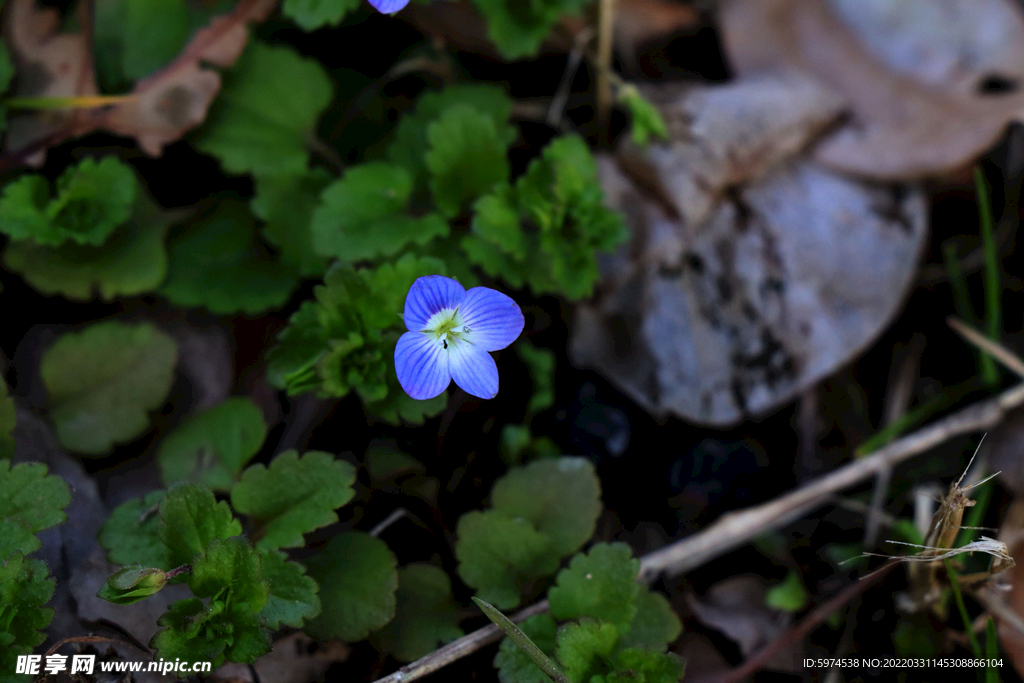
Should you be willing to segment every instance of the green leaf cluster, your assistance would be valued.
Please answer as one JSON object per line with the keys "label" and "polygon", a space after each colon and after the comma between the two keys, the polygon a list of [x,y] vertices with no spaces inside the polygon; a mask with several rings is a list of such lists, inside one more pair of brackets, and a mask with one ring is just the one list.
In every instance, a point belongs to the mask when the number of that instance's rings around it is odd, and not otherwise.
{"label": "green leaf cluster", "polygon": [[[352,500],[356,468],[328,453],[285,451],[267,465],[255,464],[237,473],[264,440],[265,428],[256,408],[245,399],[233,399],[188,421],[161,446],[165,473],[196,466],[199,480],[208,480],[229,493],[231,503],[217,500],[208,485],[183,481],[120,505],[100,530],[99,539],[112,563],[131,564],[112,575],[98,596],[123,604],[144,598],[162,588],[161,576],[173,568],[175,576],[186,576],[194,597],[174,603],[158,623],[166,628],[155,635],[151,644],[166,658],[251,662],[269,650],[269,630],[285,625],[300,627],[321,612],[321,605],[346,598],[318,584],[318,578],[333,577],[329,572],[318,574],[287,558],[281,549],[303,545],[303,535],[338,521],[335,509]],[[366,569],[378,574],[362,578],[357,600],[390,604],[388,620],[394,612],[394,561]],[[365,627],[360,611],[332,615],[330,623],[350,635]],[[323,552],[310,562],[312,567],[323,568],[325,556],[343,564],[352,559]],[[241,537],[242,526],[232,510],[245,515],[255,546]],[[203,449],[213,450],[208,468],[203,468]],[[379,618],[371,621],[373,629],[380,627]],[[368,539],[380,555],[376,539]],[[383,553],[394,559],[383,543]]]}
{"label": "green leaf cluster", "polygon": [[114,320],[92,324],[80,331],[63,335],[44,353],[40,366],[40,374],[49,396],[50,416],[62,444],[71,450],[91,455],[106,455],[116,444],[133,440],[147,431],[150,424],[148,412],[162,405],[171,389],[178,348],[173,340],[150,323],[125,324]]}
{"label": "green leaf cluster", "polygon": [[620,87],[617,94],[617,100],[629,110],[632,122],[631,129],[631,136],[634,143],[639,146],[646,146],[651,138],[667,140],[669,136],[666,124],[657,107],[641,94],[635,85],[627,84]]}
{"label": "green leaf cluster", "polygon": [[117,227],[128,220],[138,192],[138,181],[131,167],[111,155],[98,161],[90,158],[67,168],[57,181],[56,196],[52,196],[48,180],[42,174],[26,174],[5,186],[0,201],[0,231],[15,240],[31,240],[40,245],[59,246],[68,241],[81,245],[100,246]]}
{"label": "green leaf cluster", "polygon": [[45,634],[41,632],[51,621],[55,610],[44,607],[54,592],[55,584],[44,561],[26,556],[42,547],[37,533],[66,521],[65,509],[71,502],[71,490],[61,477],[47,474],[47,468],[42,463],[24,463],[12,466],[9,459],[0,459],[0,680],[27,681],[30,677],[14,674],[17,656],[31,653],[33,648],[45,641]]}
{"label": "green leaf cluster", "polygon": [[521,595],[539,579],[554,573],[562,559],[579,549],[592,534],[601,509],[599,481],[591,463],[582,457],[562,457],[537,461],[523,467],[514,468],[496,483],[492,492],[492,508],[463,515],[458,522],[455,552],[459,562],[458,573],[466,584],[476,589],[480,598],[502,609],[511,609],[520,603]]}
{"label": "green leaf cluster", "polygon": [[[549,591],[550,614],[531,617],[519,626],[546,655],[556,659],[573,683],[675,683],[684,673],[683,660],[665,650],[681,633],[681,623],[663,596],[635,583],[639,563],[624,543],[606,544],[595,544],[587,554],[579,554],[558,575],[556,584]],[[502,683],[538,683],[548,680],[538,666],[509,639],[504,639],[494,662]]]}
{"label": "green leaf cluster", "polygon": [[347,14],[359,7],[361,0],[285,0],[281,8],[282,14],[293,21],[301,28],[306,31],[310,31],[327,26],[337,26]]}
{"label": "green leaf cluster", "polygon": [[290,395],[315,389],[322,396],[343,396],[354,390],[364,402],[367,411],[392,422],[402,419],[411,422],[421,422],[425,416],[439,413],[447,403],[445,394],[429,401],[410,400],[399,387],[394,368],[393,353],[398,338],[405,330],[400,317],[408,289],[418,277],[445,272],[443,262],[407,254],[392,263],[386,263],[375,268],[358,268],[337,264],[325,274],[324,284],[315,288],[315,300],[303,303],[279,337],[280,344],[271,353],[268,376],[274,385],[286,389]]}
{"label": "green leaf cluster", "polygon": [[395,616],[384,628],[371,635],[371,641],[379,651],[389,653],[400,661],[411,662],[430,653],[439,646],[463,636],[463,632],[458,626],[459,616],[458,607],[452,599],[450,578],[441,568],[425,563],[414,563],[398,569]]}
{"label": "green leaf cluster", "polygon": [[511,60],[535,56],[543,42],[562,15],[578,15],[593,0],[533,0],[529,3],[518,0],[473,0],[473,4],[488,21],[488,36],[505,58]]}
{"label": "green leaf cluster", "polygon": [[536,293],[560,293],[573,300],[589,296],[600,277],[595,252],[611,250],[627,238],[627,231],[619,215],[603,206],[595,161],[582,138],[572,135],[554,139],[514,185],[501,184],[475,202],[471,234],[462,239],[462,247],[472,261],[490,275],[502,278],[514,286],[528,285]]}

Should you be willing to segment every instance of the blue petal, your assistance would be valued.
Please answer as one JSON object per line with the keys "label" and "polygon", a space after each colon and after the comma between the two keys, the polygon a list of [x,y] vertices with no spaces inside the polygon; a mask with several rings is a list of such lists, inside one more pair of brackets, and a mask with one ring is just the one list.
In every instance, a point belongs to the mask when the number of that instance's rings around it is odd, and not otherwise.
{"label": "blue petal", "polygon": [[421,331],[425,329],[427,322],[433,315],[442,310],[457,308],[465,295],[465,290],[460,283],[453,279],[438,275],[431,275],[418,278],[412,285],[407,295],[404,310],[404,320],[407,327],[410,331]]}
{"label": "blue petal", "polygon": [[409,396],[418,400],[426,400],[440,395],[447,387],[452,379],[449,369],[449,357],[441,341],[419,332],[407,332],[401,336],[397,343],[395,351],[395,369],[400,384]]}
{"label": "blue petal", "polygon": [[518,304],[505,294],[485,287],[476,287],[467,291],[459,307],[461,322],[471,330],[464,335],[466,340],[488,351],[496,351],[506,347],[518,338],[524,328],[524,317]]}
{"label": "blue petal", "polygon": [[370,4],[380,12],[386,14],[392,14],[404,8],[408,4],[409,0],[369,0]]}
{"label": "blue petal", "polygon": [[456,384],[468,393],[479,398],[487,399],[494,398],[498,392],[499,384],[497,367],[492,357],[481,347],[470,343],[460,342],[458,343],[449,343],[449,353],[451,374]]}

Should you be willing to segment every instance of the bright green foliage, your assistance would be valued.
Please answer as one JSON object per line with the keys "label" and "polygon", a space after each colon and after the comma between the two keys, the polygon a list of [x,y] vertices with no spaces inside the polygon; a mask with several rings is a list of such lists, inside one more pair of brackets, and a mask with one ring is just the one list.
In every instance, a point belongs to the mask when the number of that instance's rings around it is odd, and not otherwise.
{"label": "bright green foliage", "polygon": [[620,636],[619,630],[611,624],[585,620],[579,623],[571,623],[561,628],[556,637],[556,658],[563,665],[568,676],[574,683],[590,680],[589,674],[594,668],[599,668],[600,660],[607,658],[614,652]]}
{"label": "bright green foliage", "polygon": [[593,533],[601,509],[600,484],[592,464],[586,458],[565,456],[560,458],[540,460],[520,468],[514,468],[496,482],[492,494],[493,508],[511,518],[522,517],[551,540],[553,550],[561,557],[567,556],[580,548]]}
{"label": "bright green foliage", "polygon": [[159,537],[167,548],[170,567],[191,563],[196,556],[203,554],[214,540],[221,540],[240,535],[242,531],[240,523],[235,519],[228,504],[223,501],[217,502],[211,490],[201,485],[182,483],[169,489],[159,508],[162,523],[159,527]]}
{"label": "bright green foliage", "polygon": [[413,422],[422,420],[424,414],[437,414],[446,404],[445,394],[433,401],[404,400],[395,375],[393,357],[396,340],[405,329],[401,317],[407,292],[417,277],[432,274],[444,274],[444,263],[438,260],[406,254],[393,264],[361,269],[336,264],[326,275],[324,284],[315,288],[315,301],[304,302],[279,337],[280,344],[272,351],[268,377],[273,385],[287,389],[290,395],[315,390],[322,396],[343,396],[353,389],[361,396],[369,412],[394,422],[401,418]]}
{"label": "bright green foliage", "polygon": [[508,179],[509,169],[506,153],[507,145],[492,116],[467,104],[457,104],[446,108],[436,120],[427,127],[428,148],[424,156],[425,165],[430,172],[429,184],[435,203],[445,216],[455,217],[467,203],[488,192],[495,184]]}
{"label": "bright green foliage", "polygon": [[187,226],[171,238],[169,245],[170,261],[167,280],[159,291],[177,306],[204,306],[213,313],[224,314],[242,312],[253,314],[284,305],[299,279],[292,269],[269,256],[258,242],[255,221],[243,204],[225,201],[219,203],[211,213]]}
{"label": "bright green foliage", "polygon": [[[222,541],[214,541],[193,563],[188,585],[196,597],[175,601],[158,621],[159,625],[168,627],[156,633],[150,643],[161,658],[169,660],[177,658],[194,661],[212,660],[214,668],[227,660],[249,664],[272,649],[270,634],[263,626],[260,614],[268,600],[267,583],[261,579],[260,554],[240,536]],[[201,598],[211,598],[205,605]]]}
{"label": "bright green foliage", "polygon": [[129,0],[98,0],[95,6],[94,36],[97,67],[105,84],[117,86],[126,81],[135,81],[155,71],[169,62],[178,54],[188,37],[190,26],[188,6],[184,0],[148,0],[144,2],[133,2]]}
{"label": "bright green foliage", "polygon": [[770,588],[765,595],[765,605],[782,611],[795,612],[802,610],[810,599],[798,572],[790,571],[783,582]]}
{"label": "bright green foliage", "polygon": [[[551,679],[532,661],[528,655],[509,638],[503,638],[493,664],[498,668],[498,676],[500,683],[549,683]],[[517,624],[530,640],[543,652],[550,657],[554,657],[556,641],[556,622],[548,614],[538,614]]]}
{"label": "bright green foliage", "polygon": [[262,235],[279,250],[281,262],[293,269],[302,277],[321,277],[326,269],[329,259],[314,252],[311,225],[313,213],[317,206],[320,194],[332,178],[324,169],[315,168],[301,173],[259,176],[256,180],[256,193],[250,204],[253,214],[265,222]]}
{"label": "bright green foliage", "polygon": [[50,416],[62,444],[70,450],[92,455],[107,454],[115,444],[130,441],[145,433],[149,427],[148,411],[163,405],[172,385],[177,354],[175,341],[149,323],[125,324],[113,320],[94,324],[80,331],[63,335],[44,353],[39,372],[49,394]]}
{"label": "bright green foliage", "polygon": [[352,642],[366,638],[370,631],[381,628],[394,617],[396,605],[395,594],[398,584],[397,561],[394,555],[383,541],[360,532],[348,531],[333,537],[318,553],[305,562],[311,577],[321,586],[319,595],[323,609],[319,616],[307,623],[306,631],[314,637],[321,639],[337,639]]}
{"label": "bright green foliage", "polygon": [[627,85],[620,87],[617,100],[629,109],[632,120],[632,141],[639,146],[646,146],[652,137],[664,140],[668,140],[668,133],[666,124],[657,108],[648,100],[642,96],[635,86]]}
{"label": "bright green foliage", "polygon": [[515,287],[525,283],[536,293],[560,293],[573,300],[590,295],[599,276],[595,252],[612,250],[628,236],[620,215],[603,206],[595,163],[584,141],[576,136],[564,136],[551,142],[512,187],[500,185],[476,202],[471,234],[461,244],[469,257],[490,275],[502,277]]}
{"label": "bright green foliage", "polygon": [[98,161],[88,158],[64,171],[57,181],[57,197],[51,197],[49,182],[40,174],[26,174],[6,186],[0,199],[0,231],[16,240],[30,239],[41,245],[58,246],[69,240],[75,243],[94,246],[102,244],[117,227],[129,219],[138,189],[138,181],[131,167],[121,162],[115,157],[109,156]]}
{"label": "bright green foliage", "polygon": [[682,679],[686,669],[684,660],[673,653],[666,653],[638,648],[619,649],[612,664],[613,671],[605,678],[605,683],[676,683]]}
{"label": "bright green foliage", "polygon": [[441,645],[461,637],[464,633],[458,626],[458,608],[451,598],[451,584],[447,574],[441,568],[425,563],[414,563],[398,570],[398,589],[396,595],[396,616],[381,630],[371,635],[371,640],[378,650],[392,654],[399,661],[410,662],[428,654]]}
{"label": "bright green foliage", "polygon": [[512,609],[520,603],[521,595],[538,578],[552,573],[557,569],[560,556],[554,551],[550,538],[535,529],[531,523],[522,517],[511,518],[496,510],[471,511],[459,519],[457,530],[458,538],[455,548],[459,575],[466,584],[477,589],[477,596],[501,609]]}
{"label": "bright green foliage", "polygon": [[667,599],[661,594],[641,586],[633,602],[635,613],[627,631],[620,642],[621,647],[646,647],[655,648],[661,651],[670,643],[678,638],[682,630],[682,625]]}
{"label": "bright green foliage", "polygon": [[635,582],[639,567],[639,560],[633,558],[629,546],[623,543],[600,543],[594,545],[586,555],[581,554],[574,557],[569,566],[558,574],[556,585],[550,589],[548,594],[552,616],[561,620],[572,620],[586,617],[616,625],[622,633],[635,616],[636,608],[634,601],[641,588]]}
{"label": "bright green foliage", "polygon": [[18,655],[31,654],[34,647],[44,642],[46,635],[41,632],[50,622],[54,614],[54,609],[44,607],[54,592],[56,582],[51,579],[45,563],[39,560],[25,557],[17,551],[0,561],[0,681],[28,681],[31,677],[14,674]]}
{"label": "bright green foliage", "polygon": [[58,247],[41,246],[31,240],[11,241],[3,253],[4,263],[9,269],[22,274],[26,281],[43,294],[59,294],[69,299],[83,301],[92,299],[98,294],[103,300],[111,300],[119,296],[137,295],[157,289],[167,276],[168,261],[165,240],[168,231],[177,218],[177,212],[163,212],[144,192],[140,192],[129,220],[118,228],[100,246],[80,245],[70,241]]}
{"label": "bright green foliage", "polygon": [[261,613],[269,629],[277,629],[282,624],[300,628],[305,621],[319,614],[321,606],[317,593],[318,586],[314,580],[306,575],[306,568],[297,562],[289,561],[283,553],[278,551],[261,552],[262,562],[262,578],[268,582],[269,594],[267,603]]}
{"label": "bright green foliage", "polygon": [[463,581],[478,590],[478,597],[502,609],[511,609],[520,603],[520,594],[536,580],[555,571],[561,558],[577,550],[592,534],[601,508],[599,483],[592,465],[585,458],[563,457],[538,461],[524,467],[514,468],[497,481],[492,492],[493,510],[468,512],[459,519],[455,551],[459,562],[458,572]]}
{"label": "bright green foliage", "polygon": [[305,31],[311,31],[329,25],[336,26],[350,12],[356,9],[360,5],[360,0],[285,0],[281,9],[283,15],[292,20]]}
{"label": "bright green foliage", "polygon": [[483,84],[457,84],[439,91],[429,92],[419,98],[414,110],[401,118],[395,132],[394,140],[388,148],[388,159],[413,173],[414,185],[418,188],[425,185],[428,173],[424,160],[424,151],[428,145],[427,128],[449,108],[456,105],[467,105],[491,118],[498,134],[499,143],[506,149],[515,139],[516,131],[508,123],[512,108],[512,101],[500,87]]}
{"label": "bright green foliage", "polygon": [[302,57],[290,48],[253,42],[224,80],[224,88],[194,143],[198,149],[219,158],[225,171],[236,174],[252,173],[260,176],[303,173],[308,162],[307,140],[315,134],[315,127],[320,115],[332,99],[333,85],[320,63]]}
{"label": "bright green foliage", "polygon": [[166,585],[166,574],[162,569],[133,566],[127,566],[111,574],[98,592],[96,596],[115,604],[125,605],[134,603],[158,592]]}
{"label": "bright green foliage", "polygon": [[554,382],[555,355],[553,351],[535,346],[526,340],[522,340],[514,346],[515,350],[519,356],[528,366],[533,386],[533,393],[527,406],[527,413],[532,416],[549,408],[554,404],[555,397]]}
{"label": "bright green foliage", "polygon": [[296,450],[289,450],[276,456],[268,467],[258,464],[249,467],[231,490],[231,503],[238,512],[248,515],[256,525],[257,547],[263,551],[303,546],[303,534],[336,522],[338,518],[334,510],[350,501],[355,491],[351,488],[356,476],[355,468],[345,461],[335,459],[331,453],[309,451],[301,459]]}
{"label": "bright green foliage", "polygon": [[13,435],[13,431],[16,425],[16,408],[13,398],[9,394],[6,382],[0,376],[0,459],[13,458],[15,451],[15,441]]}
{"label": "bright green foliage", "polygon": [[145,497],[131,499],[116,507],[98,533],[98,541],[108,551],[107,558],[112,564],[125,565],[133,563],[148,567],[157,567],[163,569],[172,569],[167,547],[161,539],[160,532],[162,521],[158,511],[159,505],[166,495],[166,491],[159,490],[148,493]]}
{"label": "bright green foliage", "polygon": [[163,440],[158,449],[157,456],[165,486],[181,479],[203,483],[215,491],[228,491],[238,478],[244,466],[262,447],[267,431],[261,411],[249,398],[230,398],[211,409],[192,416]]}
{"label": "bright green foliage", "polygon": [[58,476],[48,475],[46,466],[40,463],[24,463],[12,466],[9,459],[0,460],[0,561],[16,550],[28,555],[42,546],[35,533],[62,523],[67,519],[64,509],[71,502],[71,492],[66,482]]}
{"label": "bright green foliage", "polygon": [[533,0],[529,3],[518,0],[473,0],[473,3],[488,22],[488,36],[505,58],[511,60],[534,56],[561,16],[568,14],[577,14],[593,0]]}
{"label": "bright green foliage", "polygon": [[422,245],[439,236],[447,236],[450,228],[445,220],[433,213],[414,218],[403,214],[414,186],[411,174],[403,167],[381,162],[371,162],[354,167],[323,191],[320,204],[312,218],[313,247],[320,255],[336,257],[345,262],[353,262],[394,255],[411,243]]}

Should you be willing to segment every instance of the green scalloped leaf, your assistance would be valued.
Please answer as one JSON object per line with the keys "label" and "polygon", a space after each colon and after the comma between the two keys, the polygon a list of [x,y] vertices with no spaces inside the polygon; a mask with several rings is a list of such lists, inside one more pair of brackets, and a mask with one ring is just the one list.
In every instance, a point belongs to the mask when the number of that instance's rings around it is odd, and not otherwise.
{"label": "green scalloped leaf", "polygon": [[522,593],[528,589],[537,578],[553,573],[557,568],[561,556],[553,549],[550,537],[535,529],[528,520],[522,517],[511,518],[498,510],[470,511],[458,520],[455,554],[459,562],[457,571],[464,582],[477,590],[477,596],[500,609],[507,610],[519,605]]}
{"label": "green scalloped leaf", "polygon": [[40,560],[24,557],[21,552],[15,551],[0,562],[0,678],[7,680],[28,681],[31,677],[14,674],[18,655],[31,654],[34,648],[46,641],[46,635],[42,632],[49,624],[54,614],[54,609],[43,607],[52,596],[55,588],[55,582],[50,576],[46,564]]}
{"label": "green scalloped leaf", "polygon": [[68,167],[57,180],[55,197],[51,196],[49,183],[42,174],[27,174],[6,185],[0,198],[0,231],[15,240],[30,239],[41,245],[58,246],[69,240],[78,244],[96,246],[102,244],[115,229],[129,219],[138,189],[138,181],[132,168],[112,155],[98,160],[88,158],[76,165]]}
{"label": "green scalloped leaf", "polygon": [[564,456],[559,458],[539,460],[524,467],[514,468],[496,482],[492,494],[492,506],[510,518],[522,517],[527,520],[541,533],[550,538],[554,552],[563,557],[577,551],[592,535],[601,510],[600,484],[593,466],[587,458]]}
{"label": "green scalloped leaf", "polygon": [[287,547],[301,547],[304,543],[303,534],[336,522],[338,518],[334,510],[349,502],[355,494],[352,486],[356,477],[356,470],[352,465],[325,452],[309,451],[300,458],[296,450],[289,450],[275,457],[268,467],[258,464],[248,467],[231,490],[231,501],[236,511],[248,515],[257,526],[258,548],[264,551]]}
{"label": "green scalloped leaf", "polygon": [[443,215],[450,217],[458,215],[464,206],[488,192],[495,184],[508,181],[509,167],[506,154],[508,145],[504,142],[498,127],[490,115],[466,104],[456,104],[445,109],[437,119],[427,127],[428,147],[423,160],[430,173],[429,185],[435,202]]}
{"label": "green scalloped leaf", "polygon": [[301,564],[288,560],[284,553],[277,551],[262,552],[262,578],[267,581],[269,592],[267,603],[260,614],[266,620],[266,626],[271,629],[278,629],[282,624],[298,628],[302,626],[304,622],[320,613],[321,605],[317,595],[318,585],[312,578],[306,575],[306,568]]}
{"label": "green scalloped leaf", "polygon": [[83,301],[98,297],[107,301],[122,296],[133,296],[157,289],[167,276],[168,260],[165,239],[172,224],[179,220],[180,212],[164,212],[144,193],[140,191],[132,216],[112,233],[101,246],[66,243],[58,247],[41,246],[29,240],[9,242],[3,254],[4,263],[10,270],[20,273],[28,283],[43,294],[59,294],[69,299]]}
{"label": "green scalloped leaf", "polygon": [[488,36],[505,59],[514,60],[536,55],[542,43],[562,16],[579,14],[592,0],[536,0],[526,3],[515,0],[472,0],[478,11],[486,18],[488,25]]}
{"label": "green scalloped leaf", "polygon": [[64,510],[71,502],[71,490],[63,479],[55,475],[48,475],[46,466],[41,463],[23,463],[12,466],[10,460],[0,460],[0,558],[4,558],[16,551],[28,554],[40,548],[42,543],[35,534],[46,529],[62,523],[68,519]]}
{"label": "green scalloped leaf", "polygon": [[313,247],[317,254],[336,257],[349,263],[397,254],[410,244],[423,245],[440,236],[448,236],[449,224],[439,215],[432,213],[416,217],[406,216],[405,211],[413,184],[412,175],[401,166],[380,162],[368,162],[349,169],[342,178],[329,185],[322,193],[320,206],[313,212],[312,223]]}
{"label": "green scalloped leaf", "polygon": [[254,41],[248,47],[242,57],[224,77],[224,86],[194,143],[199,150],[217,157],[226,172],[236,174],[272,175],[305,172],[308,162],[307,141],[315,135],[315,128],[321,114],[333,97],[333,84],[319,62],[300,56],[292,47],[270,46]]}
{"label": "green scalloped leaf", "polygon": [[672,653],[665,653],[638,648],[625,648],[616,653],[612,665],[613,671],[606,676],[605,683],[677,683],[683,678],[686,668],[684,659]]}
{"label": "green scalloped leaf", "polygon": [[173,382],[177,351],[174,340],[150,323],[127,324],[116,321],[107,321],[88,326],[80,331],[64,334],[44,353],[40,366],[40,375],[49,394],[50,416],[62,444],[70,450],[91,455],[105,455],[118,443],[131,441],[145,433],[151,427],[148,412],[164,404]]}
{"label": "green scalloped leaf", "polygon": [[282,15],[292,20],[301,28],[306,31],[312,31],[325,26],[337,26],[348,13],[359,7],[361,0],[285,0],[281,9]]}
{"label": "green scalloped leaf", "polygon": [[590,680],[589,675],[592,669],[601,666],[615,650],[620,637],[619,630],[612,624],[586,620],[579,623],[570,623],[560,629],[556,637],[556,657],[565,668],[565,672],[574,683]]}
{"label": "green scalloped leaf", "polygon": [[250,398],[237,397],[228,399],[214,407],[192,416],[179,426],[161,442],[156,454],[165,486],[180,480],[205,483],[213,491],[228,491],[237,480],[243,468],[262,447],[268,431],[262,413]]}
{"label": "green scalloped leaf", "polygon": [[634,600],[636,610],[628,629],[619,645],[623,647],[634,647],[639,646],[663,650],[665,646],[677,639],[682,631],[682,623],[664,595],[641,586]]}
{"label": "green scalloped leaf", "polygon": [[765,604],[774,609],[790,612],[797,612],[801,610],[807,605],[809,598],[807,591],[803,584],[800,574],[795,571],[790,571],[782,582],[768,589],[765,594]]}
{"label": "green scalloped leaf", "polygon": [[160,538],[161,519],[159,515],[159,505],[166,495],[166,491],[158,490],[147,493],[144,497],[131,499],[116,507],[101,528],[98,535],[99,542],[108,551],[107,558],[110,563],[118,565],[136,564],[148,567],[156,567],[167,570],[173,568],[170,561],[168,548]]}
{"label": "green scalloped leaf", "polygon": [[255,220],[243,204],[231,201],[218,202],[212,212],[177,231],[169,241],[170,260],[167,279],[159,291],[176,305],[187,307],[202,306],[216,314],[245,313],[253,314],[282,306],[287,300],[299,279],[292,269],[270,256],[260,245]]}
{"label": "green scalloped leaf", "polygon": [[306,631],[314,637],[322,640],[335,639],[353,642],[366,638],[372,630],[380,629],[394,617],[396,606],[395,594],[398,586],[397,560],[384,542],[365,533],[349,531],[334,537],[315,555],[305,562],[310,576],[319,584],[322,613],[306,624]]}
{"label": "green scalloped leaf", "polygon": [[264,237],[279,250],[281,262],[294,270],[302,277],[319,277],[323,275],[330,260],[314,251],[311,224],[314,211],[318,206],[320,194],[331,180],[331,175],[321,168],[315,168],[298,174],[263,175],[256,178],[256,193],[250,203],[251,212],[266,223],[262,228]]}
{"label": "green scalloped leaf", "polygon": [[438,647],[462,636],[464,632],[458,627],[459,611],[451,596],[451,581],[442,569],[426,563],[413,563],[398,570],[398,589],[396,593],[396,616],[382,629],[371,635],[371,641],[378,650],[393,655],[398,661],[411,662],[430,653]]}
{"label": "green scalloped leaf", "polygon": [[640,565],[639,560],[633,558],[631,549],[624,543],[598,543],[591,547],[587,554],[580,554],[574,557],[567,568],[558,573],[555,585],[549,591],[548,596],[552,616],[560,620],[578,619],[584,617],[619,625],[619,633],[626,631],[636,612],[635,600],[641,588],[635,581]]}
{"label": "green scalloped leaf", "polygon": [[203,554],[214,540],[222,540],[242,534],[241,524],[233,516],[231,509],[225,501],[218,502],[211,491],[205,486],[185,483],[180,483],[169,489],[158,509],[162,523],[159,527],[159,537],[168,549],[168,560],[171,567],[192,563],[195,557]]}

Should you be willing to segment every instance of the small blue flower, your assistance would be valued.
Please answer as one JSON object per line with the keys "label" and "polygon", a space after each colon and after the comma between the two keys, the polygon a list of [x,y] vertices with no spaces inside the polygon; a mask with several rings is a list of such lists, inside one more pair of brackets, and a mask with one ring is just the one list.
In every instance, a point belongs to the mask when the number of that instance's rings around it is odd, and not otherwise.
{"label": "small blue flower", "polygon": [[395,13],[402,9],[408,4],[409,0],[369,0],[370,4],[377,9],[380,13],[389,14]]}
{"label": "small blue flower", "polygon": [[468,393],[479,398],[491,399],[497,394],[499,385],[497,366],[488,352],[505,348],[518,338],[524,327],[524,318],[520,308],[509,296],[488,288],[475,287],[467,291],[455,280],[438,274],[418,278],[410,288],[405,302],[404,319],[408,332],[400,337],[395,350],[396,373],[402,387],[413,399],[424,400],[438,396],[447,388],[451,380]]}

